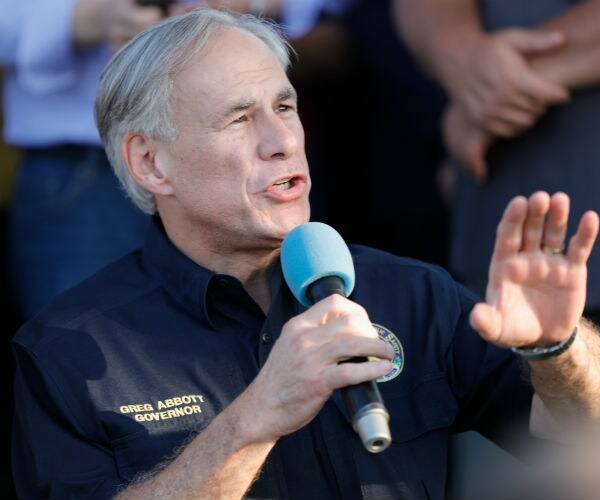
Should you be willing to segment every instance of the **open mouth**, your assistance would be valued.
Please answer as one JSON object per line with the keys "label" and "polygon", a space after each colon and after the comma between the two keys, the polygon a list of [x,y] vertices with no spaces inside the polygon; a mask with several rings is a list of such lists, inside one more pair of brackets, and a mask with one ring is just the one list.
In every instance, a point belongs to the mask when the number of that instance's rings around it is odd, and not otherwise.
{"label": "open mouth", "polygon": [[281,191],[290,189],[295,185],[296,179],[297,178],[287,178],[289,179],[284,179],[280,181],[273,184],[273,188],[277,190],[281,190]]}
{"label": "open mouth", "polygon": [[266,194],[271,196],[274,200],[287,202],[301,198],[307,193],[308,185],[308,177],[300,173],[296,173],[274,180],[266,189]]}

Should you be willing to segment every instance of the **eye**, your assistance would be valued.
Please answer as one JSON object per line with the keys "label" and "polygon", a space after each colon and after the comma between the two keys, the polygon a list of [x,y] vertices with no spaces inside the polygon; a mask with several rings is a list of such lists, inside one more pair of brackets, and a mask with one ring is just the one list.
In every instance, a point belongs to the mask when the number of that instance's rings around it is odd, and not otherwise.
{"label": "eye", "polygon": [[242,115],[237,118],[231,121],[232,124],[237,124],[242,123],[248,121],[248,119],[247,115]]}
{"label": "eye", "polygon": [[291,105],[285,104],[279,104],[276,109],[278,113],[283,113],[287,112],[294,111],[295,108]]}

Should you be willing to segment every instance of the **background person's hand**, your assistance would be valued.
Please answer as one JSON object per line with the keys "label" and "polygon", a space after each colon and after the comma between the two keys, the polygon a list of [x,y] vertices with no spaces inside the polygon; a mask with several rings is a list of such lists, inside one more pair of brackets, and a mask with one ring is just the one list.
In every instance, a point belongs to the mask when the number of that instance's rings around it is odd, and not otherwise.
{"label": "background person's hand", "polygon": [[522,29],[507,29],[467,38],[452,64],[447,64],[446,83],[451,97],[471,121],[481,128],[482,132],[500,137],[514,137],[532,126],[546,111],[550,106],[563,103],[569,99],[569,91],[562,86],[544,79],[531,68],[527,60],[527,56],[558,50],[564,43],[564,37],[558,32],[535,32]]}
{"label": "background person's hand", "polygon": [[445,146],[449,154],[461,168],[465,170],[477,183],[483,183],[487,180],[488,169],[485,157],[488,150],[494,140],[492,136],[482,130],[468,118],[464,110],[452,102],[445,108],[442,119],[442,135]]}
{"label": "background person's hand", "polygon": [[165,15],[159,6],[141,6],[134,0],[79,0],[75,6],[73,15],[72,36],[74,44],[77,48],[82,49],[98,43],[106,43],[115,51],[138,33],[160,21]]}

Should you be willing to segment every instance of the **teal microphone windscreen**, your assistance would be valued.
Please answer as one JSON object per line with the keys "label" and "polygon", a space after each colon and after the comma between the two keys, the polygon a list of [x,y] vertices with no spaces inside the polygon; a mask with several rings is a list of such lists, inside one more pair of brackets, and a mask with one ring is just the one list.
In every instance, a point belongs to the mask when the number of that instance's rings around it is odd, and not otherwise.
{"label": "teal microphone windscreen", "polygon": [[350,252],[345,242],[339,233],[329,225],[318,222],[309,222],[298,226],[289,232],[283,242],[281,250],[281,260],[284,277],[290,289],[298,301],[309,308],[312,304],[307,295],[307,288],[318,279],[330,276],[337,276],[342,280],[346,298],[354,289],[355,277],[354,266]]}

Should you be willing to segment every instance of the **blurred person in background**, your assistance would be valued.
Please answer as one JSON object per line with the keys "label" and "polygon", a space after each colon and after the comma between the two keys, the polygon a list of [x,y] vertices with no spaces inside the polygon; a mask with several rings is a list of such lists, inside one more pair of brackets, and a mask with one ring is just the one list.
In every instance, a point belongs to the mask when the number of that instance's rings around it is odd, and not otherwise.
{"label": "blurred person in background", "polygon": [[[452,167],[453,183],[449,190],[451,222],[448,268],[457,279],[479,294],[484,292],[488,276],[487,263],[495,237],[493,223],[501,213],[506,202],[515,195],[528,193],[533,187],[570,194],[573,216],[580,216],[586,208],[600,209],[597,193],[600,183],[598,137],[600,121],[600,1],[543,0],[536,2],[489,0],[462,0],[450,3],[434,0],[394,0],[393,17],[400,35],[422,66],[444,89],[449,99],[443,118],[443,136]],[[460,437],[454,442],[456,490],[469,498],[487,498],[508,470],[514,475],[523,472],[523,464],[494,450],[477,435]],[[585,313],[597,323],[600,318],[600,276],[590,275]],[[593,270],[600,266],[600,252],[596,249],[591,254],[589,264]],[[483,468],[481,458],[488,449],[490,458]],[[562,483],[567,475],[552,475]],[[535,498],[522,492],[516,498]],[[545,498],[561,498],[559,494]]]}
{"label": "blurred person in background", "polygon": [[[350,176],[337,174],[337,184],[349,184],[349,189],[337,191],[336,206],[344,206],[344,212],[352,211],[353,215],[344,221],[333,220],[336,226],[347,230],[351,239],[389,250],[395,253],[445,265],[447,260],[447,233],[448,219],[447,208],[439,186],[440,167],[445,156],[439,123],[446,100],[444,93],[437,83],[422,71],[395,30],[390,14],[390,0],[360,0],[345,15],[354,67],[349,72],[352,83],[348,83],[346,106],[348,110],[347,129],[352,129],[353,158],[338,167],[345,170],[351,164]],[[359,196],[360,203],[348,203],[349,192],[353,198]],[[328,164],[337,165],[333,157]],[[343,145],[336,151],[344,151]],[[356,222],[366,219],[367,223]]]}
{"label": "blurred person in background", "polygon": [[12,284],[23,319],[31,318],[57,293],[75,284],[112,260],[140,245],[148,224],[148,218],[126,198],[105,157],[93,119],[93,102],[100,72],[114,51],[133,35],[161,19],[164,15],[159,8],[138,5],[132,0],[60,0],[49,2],[14,0],[0,0],[0,63],[5,68],[4,105],[4,138],[6,143],[19,149],[21,157],[11,195],[8,226],[8,257]]}
{"label": "blurred person in background", "polygon": [[[437,0],[395,0],[394,18],[400,34],[425,69],[442,85],[449,97],[443,124],[445,143],[457,168],[452,197],[452,220],[449,267],[458,279],[478,293],[483,293],[487,279],[487,260],[492,251],[494,238],[493,221],[499,217],[507,201],[515,195],[530,192],[533,187],[551,191],[563,191],[571,195],[573,216],[579,217],[586,208],[600,209],[600,200],[597,194],[600,182],[598,139],[600,124],[600,1],[545,0],[536,2],[493,0],[461,0],[450,4]],[[586,310],[590,317],[600,318],[600,275],[590,278]],[[600,252],[596,249],[589,258],[592,269],[600,266]]]}
{"label": "blurred person in background", "polygon": [[[50,2],[27,0],[0,0],[0,64],[3,69],[2,110],[4,142],[19,153],[14,175],[5,180],[11,184],[3,213],[2,239],[3,290],[7,297],[2,303],[10,310],[2,316],[9,339],[21,322],[34,316],[53,296],[78,282],[111,261],[142,244],[149,219],[126,198],[105,156],[93,117],[93,103],[100,73],[114,51],[137,32],[161,19],[164,14],[159,8],[140,6],[133,1],[57,0]],[[8,344],[2,353],[6,355],[5,394],[11,394],[13,363]],[[8,483],[1,492],[3,498],[11,498],[12,484]],[[10,436],[11,423],[8,414],[3,426]]]}

